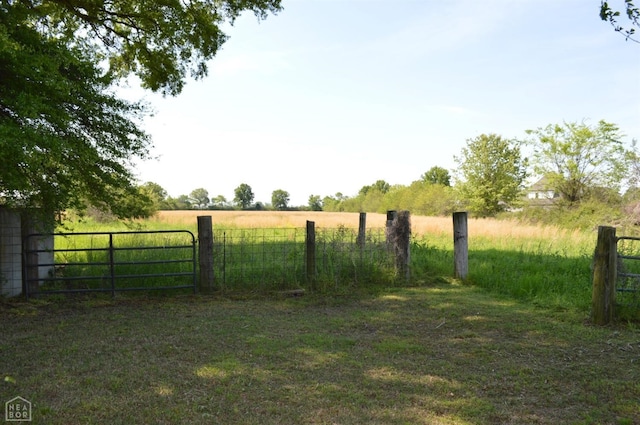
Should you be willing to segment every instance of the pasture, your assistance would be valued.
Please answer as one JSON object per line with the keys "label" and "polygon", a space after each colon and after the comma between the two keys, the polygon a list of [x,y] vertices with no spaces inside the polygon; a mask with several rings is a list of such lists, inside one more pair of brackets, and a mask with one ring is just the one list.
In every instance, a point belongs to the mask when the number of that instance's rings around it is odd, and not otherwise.
{"label": "pasture", "polygon": [[[2,373],[0,401],[19,395],[33,402],[33,423],[63,424],[108,423],[207,424],[211,423],[272,424],[640,424],[640,331],[634,321],[602,328],[589,325],[590,263],[596,235],[492,220],[469,220],[469,280],[463,283],[452,280],[452,224],[449,218],[413,217],[412,282],[402,285],[349,286],[344,290],[286,299],[269,293],[219,294],[203,297],[186,294],[169,297],[149,296],[42,298],[29,302],[5,299],[0,305]],[[234,212],[203,212],[213,216],[214,227],[302,227],[307,219],[322,227],[357,227],[357,214]],[[195,229],[195,212],[169,212],[135,225],[147,229]],[[106,230],[104,225],[69,223],[76,231]],[[384,215],[368,214],[368,227],[384,226]]]}
{"label": "pasture", "polygon": [[[468,283],[520,300],[560,309],[575,309],[588,315],[591,301],[591,262],[596,240],[596,232],[572,231],[555,227],[525,225],[512,221],[489,219],[469,219],[469,270]],[[358,226],[358,213],[232,211],[162,211],[151,219],[133,223],[138,228],[150,230],[185,229],[197,233],[196,219],[197,215],[211,215],[214,229],[304,229],[307,220],[315,221],[317,228],[324,229],[346,228],[355,231]],[[433,217],[413,216],[411,220],[413,240],[411,251],[412,286],[418,286],[451,278],[453,271],[453,226],[451,217]],[[125,225],[86,223],[69,223],[70,228],[77,231],[126,230]],[[370,213],[367,216],[367,229],[384,228],[387,215]],[[393,286],[406,284],[386,279],[380,282],[369,282],[363,286]],[[333,290],[352,291],[353,285],[343,282],[339,286],[333,285]],[[246,282],[238,287],[245,291],[249,288],[260,290],[259,286]],[[270,286],[262,290],[278,289]],[[282,264],[273,264],[274,269]],[[291,289],[285,284],[282,289]],[[359,289],[366,289],[359,283]]]}

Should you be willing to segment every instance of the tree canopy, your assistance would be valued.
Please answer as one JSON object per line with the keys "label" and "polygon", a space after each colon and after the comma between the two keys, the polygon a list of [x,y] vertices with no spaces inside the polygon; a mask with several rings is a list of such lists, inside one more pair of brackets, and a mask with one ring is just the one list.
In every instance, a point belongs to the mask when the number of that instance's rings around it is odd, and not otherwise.
{"label": "tree canopy", "polygon": [[462,198],[468,202],[470,211],[482,217],[492,216],[504,210],[508,207],[518,203],[521,194],[522,184],[527,175],[527,161],[522,158],[520,148],[516,142],[505,139],[495,134],[482,134],[474,139],[470,139],[462,150],[460,157],[456,157],[459,167],[461,180],[458,188]]}
{"label": "tree canopy", "polygon": [[235,189],[234,194],[235,192],[234,202],[242,208],[245,209],[251,206],[253,202],[254,198],[254,194],[251,187],[247,183],[242,183]]}
{"label": "tree canopy", "polygon": [[78,206],[87,202],[97,206],[108,206],[117,216],[123,213],[115,199],[121,196],[121,191],[134,193],[133,177],[128,167],[131,158],[147,156],[150,139],[139,127],[139,120],[146,112],[145,105],[120,100],[108,90],[114,80],[103,75],[102,71],[84,51],[57,39],[45,37],[29,25],[25,25],[19,14],[6,11],[12,6],[5,6],[0,9],[0,160],[4,166],[0,170],[0,202],[12,206],[43,207],[51,211],[60,211],[70,206]]}
{"label": "tree canopy", "polygon": [[131,215],[123,196],[139,196],[131,168],[134,160],[148,158],[152,140],[141,128],[141,121],[149,112],[144,103],[124,101],[115,95],[113,88],[123,76],[137,75],[145,88],[171,95],[180,93],[188,77],[201,78],[207,74],[207,61],[213,57],[227,37],[220,29],[225,22],[232,22],[245,10],[253,11],[260,19],[281,9],[280,0],[209,0],[169,1],[141,0],[120,1],[98,0],[16,0],[0,2],[0,162],[0,204],[24,207],[36,207],[52,212],[90,204],[107,210],[119,217]]}
{"label": "tree canopy", "polygon": [[433,184],[440,184],[446,186],[451,186],[450,175],[449,170],[439,166],[435,166],[431,168],[421,176],[421,180],[426,183]]}
{"label": "tree canopy", "polygon": [[278,210],[283,210],[287,209],[290,200],[290,196],[289,192],[281,189],[277,189],[272,192],[272,207]]}
{"label": "tree canopy", "polygon": [[232,23],[245,11],[251,11],[260,19],[265,19],[269,13],[277,13],[282,9],[280,0],[192,0],[182,1],[132,0],[122,1],[100,0],[24,0],[3,2],[3,9],[38,28],[43,36],[60,39],[69,45],[77,44],[93,54],[95,61],[106,60],[109,74],[118,77],[134,74],[139,77],[145,88],[173,95],[180,93],[187,77],[201,78],[207,75],[207,61],[213,58],[228,38],[221,28],[227,22]]}
{"label": "tree canopy", "polygon": [[621,182],[626,175],[626,152],[621,141],[621,135],[616,125],[600,120],[596,126],[591,126],[584,123],[567,123],[551,125],[533,130],[527,130],[527,134],[533,136],[528,142],[533,148],[533,155],[532,159],[535,173],[549,178],[549,184],[561,194],[564,199],[571,203],[579,201],[597,187],[614,189],[618,190]]}

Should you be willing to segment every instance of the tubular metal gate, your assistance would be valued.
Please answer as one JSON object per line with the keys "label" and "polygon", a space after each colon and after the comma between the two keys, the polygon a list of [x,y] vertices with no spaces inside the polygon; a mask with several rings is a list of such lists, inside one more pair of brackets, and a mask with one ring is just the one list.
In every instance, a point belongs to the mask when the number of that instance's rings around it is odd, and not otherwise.
{"label": "tubular metal gate", "polygon": [[616,238],[617,262],[617,277],[616,281],[617,301],[620,304],[640,308],[640,237],[627,237],[623,236]]}
{"label": "tubular metal gate", "polygon": [[[68,233],[32,234],[25,239],[24,262],[25,297],[43,294],[52,294],[90,292],[110,292],[114,297],[116,292],[179,289],[191,288],[196,293],[196,239],[192,232],[184,230],[167,230],[161,231],[98,232]],[[44,237],[55,238],[54,246],[44,247],[39,242]]]}

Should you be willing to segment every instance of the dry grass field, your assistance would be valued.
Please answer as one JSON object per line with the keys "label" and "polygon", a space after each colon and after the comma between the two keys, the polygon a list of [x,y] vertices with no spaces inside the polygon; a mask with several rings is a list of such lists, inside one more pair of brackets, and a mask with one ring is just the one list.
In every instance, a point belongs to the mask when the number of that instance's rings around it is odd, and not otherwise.
{"label": "dry grass field", "polygon": [[[314,221],[317,227],[328,228],[336,228],[342,226],[349,228],[358,228],[359,214],[348,212],[285,211],[190,211],[160,211],[146,222],[162,225],[182,225],[193,226],[197,221],[197,216],[211,214],[214,226],[246,228],[260,228],[305,227],[307,220]],[[586,237],[595,240],[591,234],[576,230],[572,231],[551,226],[540,226],[523,224],[513,220],[506,220],[470,218],[468,222],[469,233],[470,237],[494,238],[498,240],[506,238],[513,239],[539,239],[565,241],[577,239],[581,241]],[[451,235],[453,226],[451,217],[439,217],[411,216],[412,234],[420,236],[428,235],[437,236]],[[377,213],[367,213],[367,228],[383,228],[386,223],[386,215]]]}

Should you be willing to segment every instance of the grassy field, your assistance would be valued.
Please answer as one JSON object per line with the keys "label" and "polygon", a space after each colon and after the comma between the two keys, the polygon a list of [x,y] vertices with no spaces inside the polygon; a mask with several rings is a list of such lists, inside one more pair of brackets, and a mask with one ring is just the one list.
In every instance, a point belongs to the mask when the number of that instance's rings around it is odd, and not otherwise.
{"label": "grassy field", "polygon": [[[640,328],[632,321],[601,328],[589,325],[590,263],[596,235],[494,220],[469,220],[470,275],[467,283],[452,280],[452,221],[447,218],[413,217],[412,280],[410,286],[350,286],[349,290],[291,298],[254,293],[227,295],[157,297],[152,295],[107,297],[42,298],[28,303],[16,299],[0,301],[1,401],[20,395],[33,403],[33,423],[62,424],[211,424],[618,424],[640,424]],[[357,227],[358,214],[212,212],[214,227],[302,227],[307,219],[322,227]],[[135,226],[147,229],[195,229],[195,212],[167,212]],[[124,226],[71,223],[76,231],[125,230]],[[385,215],[368,214],[368,227],[384,227]]]}
{"label": "grassy field", "polygon": [[[513,221],[489,219],[469,219],[469,283],[488,289],[495,293],[512,297],[524,301],[559,309],[575,309],[588,316],[591,302],[591,262],[596,240],[596,231],[572,231],[555,227],[526,225]],[[317,228],[358,228],[358,213],[290,212],[202,211],[163,211],[152,219],[139,223],[146,228],[185,228],[196,232],[196,215],[211,215],[215,228],[255,228],[304,227],[307,220],[315,221]],[[414,244],[411,249],[412,257],[412,285],[422,285],[450,277],[453,272],[453,226],[451,217],[432,217],[412,216],[411,221]],[[384,228],[387,215],[369,213],[367,219],[367,228]]]}
{"label": "grassy field", "polygon": [[496,296],[478,288],[452,283],[341,297],[304,296],[300,298],[241,300],[188,296],[169,299],[137,297],[112,301],[95,298],[62,303],[43,300],[35,303],[9,302],[0,303],[0,340],[1,366],[0,401],[19,395],[33,402],[33,424],[459,424],[640,424],[640,332],[631,326],[599,328],[584,324],[581,315],[533,306]]}

